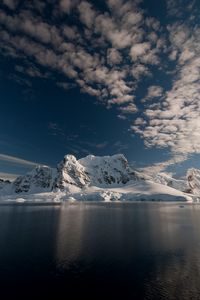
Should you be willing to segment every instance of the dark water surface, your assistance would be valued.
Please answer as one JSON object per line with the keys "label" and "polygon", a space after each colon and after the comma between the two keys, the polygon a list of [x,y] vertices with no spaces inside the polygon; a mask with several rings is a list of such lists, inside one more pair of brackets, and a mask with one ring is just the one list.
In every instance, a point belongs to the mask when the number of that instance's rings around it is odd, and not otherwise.
{"label": "dark water surface", "polygon": [[200,300],[200,205],[187,204],[182,207],[176,203],[136,203],[90,204],[78,203],[78,204],[58,206],[0,206],[0,294],[7,292],[7,296],[0,299],[17,299],[24,296],[29,300],[31,295],[38,299],[50,299],[50,295],[55,299],[79,299],[85,296],[89,299],[161,299]]}

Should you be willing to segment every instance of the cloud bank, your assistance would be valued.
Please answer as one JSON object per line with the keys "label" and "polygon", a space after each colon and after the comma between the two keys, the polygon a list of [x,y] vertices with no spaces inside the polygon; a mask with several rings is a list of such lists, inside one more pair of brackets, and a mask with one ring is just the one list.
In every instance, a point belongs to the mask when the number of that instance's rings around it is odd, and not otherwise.
{"label": "cloud bank", "polygon": [[[107,108],[116,106],[119,118],[126,119],[127,115],[133,119],[131,130],[142,138],[147,147],[169,148],[174,155],[194,153],[200,153],[200,60],[199,56],[200,46],[200,27],[196,20],[198,14],[197,1],[192,1],[186,5],[184,0],[166,0],[166,24],[157,18],[150,15],[143,5],[143,1],[106,0],[101,6],[94,5],[93,1],[77,0],[43,1],[38,0],[28,1],[4,0],[0,6],[0,55],[16,59],[20,62],[15,69],[17,73],[24,74],[31,77],[50,78],[56,73],[62,75],[64,79],[55,83],[66,89],[74,85],[78,86],[82,92],[91,95]],[[171,86],[161,85],[155,77],[155,70],[171,75]],[[145,97],[136,100],[137,90],[143,80],[150,78]]]}
{"label": "cloud bank", "polygon": [[26,160],[16,157],[3,154],[0,153],[0,162],[5,162],[14,164],[26,167],[27,166],[33,167],[37,165],[38,163]]}

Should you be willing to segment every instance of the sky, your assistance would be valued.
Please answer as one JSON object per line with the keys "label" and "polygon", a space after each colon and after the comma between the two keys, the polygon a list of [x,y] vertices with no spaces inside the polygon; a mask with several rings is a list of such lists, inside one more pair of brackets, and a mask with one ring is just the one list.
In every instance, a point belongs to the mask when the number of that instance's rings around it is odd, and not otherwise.
{"label": "sky", "polygon": [[55,167],[65,154],[74,154],[78,159],[89,154],[98,155],[111,155],[122,152],[134,167],[145,171],[164,172],[172,173],[175,177],[183,176],[188,168],[193,167],[200,168],[200,14],[200,2],[196,0],[135,0],[130,1],[116,0],[34,0],[30,1],[14,0],[2,0],[0,6],[0,177],[12,179],[18,175],[28,171],[37,164],[43,164]]}

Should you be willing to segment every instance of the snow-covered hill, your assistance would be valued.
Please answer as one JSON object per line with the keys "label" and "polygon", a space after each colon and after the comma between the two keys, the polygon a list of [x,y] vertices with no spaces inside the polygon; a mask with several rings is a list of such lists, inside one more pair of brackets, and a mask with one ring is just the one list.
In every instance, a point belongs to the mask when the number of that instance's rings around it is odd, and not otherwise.
{"label": "snow-covered hill", "polygon": [[12,184],[10,188],[10,193],[18,193],[16,194],[23,193],[34,193],[45,192],[49,192],[52,190],[53,184],[56,174],[56,170],[51,168],[47,166],[42,166],[40,165],[35,167],[32,171],[23,176],[19,176]]}
{"label": "snow-covered hill", "polygon": [[187,180],[179,180],[172,177],[167,174],[166,174],[162,172],[162,173],[157,174],[153,179],[154,182],[162,184],[173,188],[183,192],[188,192],[188,184]]}
{"label": "snow-covered hill", "polygon": [[4,189],[4,191],[9,189],[11,185],[11,182],[8,180],[6,180],[0,179],[0,193],[2,189],[3,191]]}
{"label": "snow-covered hill", "polygon": [[[0,196],[1,200],[14,200],[22,202],[27,200],[38,201],[59,201],[68,200],[73,201],[78,200],[115,201],[149,200],[170,201],[192,201],[192,195],[184,193],[188,188],[187,182],[182,180],[176,180],[163,173],[157,175],[154,179],[134,170],[129,164],[126,158],[121,154],[110,156],[105,156],[101,157],[90,155],[78,160],[72,155],[66,155],[58,165],[56,170],[47,166],[37,166],[31,172],[19,177],[11,184],[0,183]],[[200,170],[198,174],[193,171],[193,177],[189,176],[191,185],[193,181],[196,188],[197,184],[196,181],[198,176],[200,177]]]}
{"label": "snow-covered hill", "polygon": [[193,168],[189,169],[188,169],[186,177],[187,177],[187,180],[189,188],[191,193],[195,195],[200,195],[200,170]]}

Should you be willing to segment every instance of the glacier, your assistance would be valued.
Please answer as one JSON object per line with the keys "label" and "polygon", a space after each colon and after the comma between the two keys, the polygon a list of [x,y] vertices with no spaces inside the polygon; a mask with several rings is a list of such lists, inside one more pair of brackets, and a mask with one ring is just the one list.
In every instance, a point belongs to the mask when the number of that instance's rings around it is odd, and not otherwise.
{"label": "glacier", "polygon": [[41,165],[36,166],[32,171],[22,176],[17,177],[13,182],[0,180],[0,203],[11,203],[15,202],[20,203],[54,203],[82,201],[103,201],[107,202],[114,201],[184,201],[195,202],[199,201],[198,195],[200,194],[200,170],[194,169],[189,169],[185,179],[176,179],[164,173],[160,173],[150,177],[150,176],[132,168],[123,154],[117,154],[112,156],[99,156],[89,155],[83,158],[79,159],[72,155],[65,155],[63,159],[57,166],[57,168],[50,168],[49,166]]}

